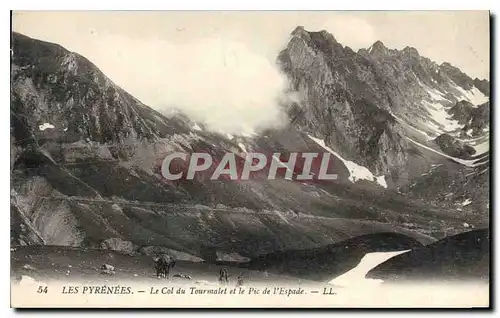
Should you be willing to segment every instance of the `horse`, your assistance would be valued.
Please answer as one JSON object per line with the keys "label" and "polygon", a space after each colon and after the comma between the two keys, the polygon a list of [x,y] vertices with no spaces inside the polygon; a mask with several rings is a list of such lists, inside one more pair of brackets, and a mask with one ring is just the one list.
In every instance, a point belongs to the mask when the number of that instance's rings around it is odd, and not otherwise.
{"label": "horse", "polygon": [[171,256],[167,255],[162,255],[154,259],[155,263],[155,267],[158,279],[159,278],[167,278],[167,280],[170,276],[170,270],[174,267],[176,262],[175,261]]}

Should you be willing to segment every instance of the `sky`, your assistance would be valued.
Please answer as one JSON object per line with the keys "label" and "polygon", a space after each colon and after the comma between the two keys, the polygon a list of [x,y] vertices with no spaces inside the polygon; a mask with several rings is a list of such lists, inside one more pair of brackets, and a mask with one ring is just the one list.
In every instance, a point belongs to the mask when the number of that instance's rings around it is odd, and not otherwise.
{"label": "sky", "polygon": [[326,30],[334,35],[338,42],[355,50],[368,47],[379,39],[389,48],[401,49],[407,46],[415,47],[420,54],[440,63],[447,61],[472,77],[489,78],[489,13],[485,11],[237,11],[230,12],[198,11],[32,11],[13,13],[12,30],[37,39],[58,43],[69,50],[83,55],[95,64],[114,82],[149,106],[161,111],[176,106],[211,128],[232,132],[250,131],[281,122],[282,116],[277,105],[279,101],[290,97],[282,94],[288,84],[275,65],[276,55],[285,46],[293,29],[299,24],[309,31]]}

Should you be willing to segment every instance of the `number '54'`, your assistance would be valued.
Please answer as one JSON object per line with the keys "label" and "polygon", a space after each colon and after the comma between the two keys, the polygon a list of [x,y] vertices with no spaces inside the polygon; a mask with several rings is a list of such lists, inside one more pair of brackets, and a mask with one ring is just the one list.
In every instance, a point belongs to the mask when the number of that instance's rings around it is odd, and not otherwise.
{"label": "number '54'", "polygon": [[38,286],[37,293],[47,293],[48,291],[48,287],[46,286]]}

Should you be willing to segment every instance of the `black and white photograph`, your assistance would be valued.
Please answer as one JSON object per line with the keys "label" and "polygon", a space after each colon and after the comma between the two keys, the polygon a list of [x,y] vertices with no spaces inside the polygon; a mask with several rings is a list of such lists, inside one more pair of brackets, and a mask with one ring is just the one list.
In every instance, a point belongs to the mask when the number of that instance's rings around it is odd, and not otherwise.
{"label": "black and white photograph", "polygon": [[11,11],[10,59],[10,258],[11,308],[109,307],[116,308],[490,308],[491,137],[491,12],[486,11],[41,11]]}

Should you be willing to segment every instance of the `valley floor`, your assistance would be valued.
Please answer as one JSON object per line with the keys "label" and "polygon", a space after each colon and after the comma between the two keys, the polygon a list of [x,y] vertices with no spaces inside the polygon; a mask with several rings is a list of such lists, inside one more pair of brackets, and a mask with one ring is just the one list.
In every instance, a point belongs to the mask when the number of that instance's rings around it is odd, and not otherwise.
{"label": "valley floor", "polygon": [[[140,255],[130,256],[111,251],[91,250],[59,246],[31,246],[27,247],[16,247],[12,253],[11,272],[12,281],[18,281],[23,275],[28,276],[38,281],[73,281],[92,283],[114,283],[126,281],[153,284],[182,284],[186,283],[200,285],[218,285],[219,270],[223,267],[227,269],[229,276],[229,286],[234,288],[238,275],[243,274],[245,285],[257,283],[270,284],[278,283],[311,284],[319,284],[317,282],[256,271],[230,266],[200,262],[177,261],[175,266],[171,271],[170,280],[158,279],[154,268],[154,263],[151,257]],[[115,269],[113,274],[101,274],[101,268],[103,264],[112,265]],[[188,275],[192,279],[174,277],[176,274]]]}
{"label": "valley floor", "polygon": [[[169,280],[156,278],[151,258],[146,256],[130,256],[110,251],[88,250],[79,248],[46,246],[13,247],[11,258],[11,306],[18,308],[23,307],[120,307],[135,308],[148,307],[152,308],[219,307],[338,307],[457,307],[488,306],[489,296],[489,284],[470,282],[462,284],[434,283],[432,285],[419,284],[411,285],[387,285],[337,286],[327,282],[317,282],[244,269],[233,266],[178,261]],[[227,268],[230,280],[228,284],[220,285],[217,280],[221,266]],[[100,267],[105,264],[113,266],[115,270],[114,275],[102,274]],[[244,281],[241,287],[236,287],[236,278],[243,273]],[[187,275],[191,279],[172,277],[177,274]],[[178,289],[184,289],[186,294],[177,294]],[[231,295],[230,290],[235,290],[237,294]],[[242,295],[238,294],[238,290],[243,290]],[[262,294],[267,289],[270,294]],[[119,295],[109,290],[119,291]]]}

